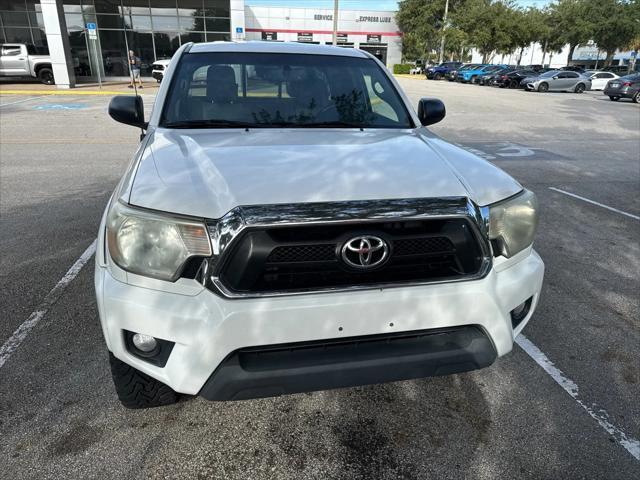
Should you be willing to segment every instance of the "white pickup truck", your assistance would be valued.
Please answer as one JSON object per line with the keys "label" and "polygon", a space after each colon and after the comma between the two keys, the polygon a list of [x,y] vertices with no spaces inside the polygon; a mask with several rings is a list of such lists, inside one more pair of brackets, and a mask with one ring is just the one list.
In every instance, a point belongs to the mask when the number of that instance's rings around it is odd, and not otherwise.
{"label": "white pickup truck", "polygon": [[146,130],[131,164],[107,206],[99,231],[95,275],[97,303],[117,394],[127,408],[162,406],[176,401],[179,394],[198,395],[210,400],[236,400],[451,374],[486,367],[511,350],[514,340],[532,317],[542,288],[544,265],[533,246],[538,219],[536,196],[500,169],[437,136],[426,127],[445,118],[445,106],[435,98],[420,99],[417,112],[383,64],[365,51],[337,47],[270,42],[184,44],[173,58],[158,91],[150,118],[146,121],[141,96],[115,96],[108,112],[117,121]]}
{"label": "white pickup truck", "polygon": [[50,56],[47,54],[40,54],[36,46],[25,44],[7,44],[0,44],[0,76],[23,77],[31,77],[36,78],[45,84],[51,85],[55,84]]}

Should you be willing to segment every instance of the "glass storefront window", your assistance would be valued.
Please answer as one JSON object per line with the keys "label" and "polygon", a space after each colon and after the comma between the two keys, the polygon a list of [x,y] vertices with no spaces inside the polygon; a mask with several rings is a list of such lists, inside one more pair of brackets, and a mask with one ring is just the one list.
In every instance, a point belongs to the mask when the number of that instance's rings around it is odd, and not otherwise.
{"label": "glass storefront window", "polygon": [[205,33],[203,32],[184,32],[186,33],[181,33],[181,37],[182,43],[183,44],[190,42],[199,43],[205,42]]}
{"label": "glass storefront window", "polygon": [[104,67],[105,75],[110,76],[129,76],[126,44],[123,30],[100,30],[99,28],[98,32],[102,53],[102,58]]}
{"label": "glass storefront window", "polygon": [[173,16],[177,15],[176,4],[176,0],[151,0],[151,15],[162,15]]}
{"label": "glass storefront window", "polygon": [[43,18],[41,13],[37,12],[30,12],[28,13],[29,17],[29,20],[32,28],[37,27],[44,28],[44,23]]}
{"label": "glass storefront window", "polygon": [[205,19],[202,17],[179,17],[180,27],[182,30],[197,31],[205,31]]}
{"label": "glass storefront window", "polygon": [[0,0],[0,10],[8,10],[23,11],[27,10],[27,3],[23,0]]}
{"label": "glass storefront window", "polygon": [[24,43],[31,44],[33,40],[32,37],[31,32],[29,28],[10,28],[4,27],[4,30],[7,43]]}
{"label": "glass storefront window", "polygon": [[97,19],[97,23],[98,29],[123,29],[123,18],[119,15],[96,15]]}
{"label": "glass storefront window", "polygon": [[91,69],[87,47],[86,36],[84,31],[73,31],[69,33],[69,37],[73,60],[74,62],[74,71],[77,76],[91,76]]}
{"label": "glass storefront window", "polygon": [[207,32],[206,34],[206,38],[208,42],[217,41],[229,41],[230,39],[230,34],[226,33],[215,33]]}
{"label": "glass storefront window", "polygon": [[67,30],[83,30],[85,24],[84,19],[82,14],[72,14],[66,13],[65,18]]}
{"label": "glass storefront window", "polygon": [[[98,67],[108,76],[129,76],[127,45],[141,59],[143,76],[150,75],[152,63],[157,59],[169,59],[181,45],[187,42],[200,42],[230,39],[229,0],[60,0],[63,5],[75,71],[79,77],[96,76]],[[40,0],[0,0],[0,41],[33,44],[37,46],[47,46]],[[98,26],[98,41],[94,42],[98,50],[98,65],[94,64],[93,53],[88,50],[95,45],[88,40],[85,28],[87,22],[96,22]]]}
{"label": "glass storefront window", "polygon": [[152,65],[155,60],[152,33],[142,33],[134,31],[132,32],[127,31],[127,37],[129,50],[133,50],[136,56],[140,58],[141,62],[141,75],[146,76],[151,76]]}
{"label": "glass storefront window", "polygon": [[128,16],[128,15],[124,17],[125,23],[127,29],[138,30],[152,30],[151,16],[132,15]]}
{"label": "glass storefront window", "polygon": [[174,31],[179,29],[178,18],[177,16],[169,17],[171,16],[152,16],[153,28],[155,30],[163,30]]}
{"label": "glass storefront window", "polygon": [[0,16],[3,25],[8,25],[14,27],[29,27],[29,22],[28,15],[26,12],[8,11],[0,11]]}
{"label": "glass storefront window", "polygon": [[98,13],[105,13],[120,14],[120,6],[121,8],[120,0],[94,0],[95,10]]}
{"label": "glass storefront window", "polygon": [[214,32],[230,32],[230,19],[226,18],[206,18],[206,30]]}
{"label": "glass storefront window", "polygon": [[230,4],[229,0],[205,0],[204,10],[205,16],[212,17],[230,17]]}
{"label": "glass storefront window", "polygon": [[178,32],[156,32],[153,34],[155,43],[156,55],[156,59],[168,59],[172,57],[175,52],[180,46],[180,38]]}

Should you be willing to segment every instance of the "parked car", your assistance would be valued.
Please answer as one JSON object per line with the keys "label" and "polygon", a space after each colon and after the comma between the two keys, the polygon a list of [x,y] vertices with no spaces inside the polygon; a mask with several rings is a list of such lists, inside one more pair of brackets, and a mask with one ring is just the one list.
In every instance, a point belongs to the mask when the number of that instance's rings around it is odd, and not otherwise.
{"label": "parked car", "polygon": [[593,70],[587,70],[584,75],[588,75],[592,83],[591,90],[604,90],[608,82],[613,79],[619,78],[619,76],[614,73],[605,71]]}
{"label": "parked car", "polygon": [[579,73],[584,73],[585,71],[584,67],[572,65],[568,65],[563,67],[558,68],[558,70],[569,71],[571,71]]}
{"label": "parked car", "polygon": [[36,47],[30,44],[8,43],[0,44],[0,76],[21,77],[29,77],[36,78],[41,82],[48,85],[52,85],[55,83],[52,66],[51,59],[46,48]]}
{"label": "parked car", "polygon": [[165,75],[170,63],[171,59],[161,59],[163,60],[158,60],[152,64],[152,77],[157,80],[158,83],[160,83]]}
{"label": "parked car", "polygon": [[513,67],[498,67],[493,70],[486,70],[485,74],[476,77],[476,83],[484,86],[491,85],[497,77],[510,73],[514,71]]}
{"label": "parked car", "polygon": [[457,81],[458,73],[464,70],[472,68],[474,68],[479,65],[477,64],[464,64],[457,69],[452,70],[448,73],[446,77],[448,81]]}
{"label": "parked car", "polygon": [[574,71],[564,70],[551,70],[527,82],[525,85],[526,90],[531,90],[540,92],[557,91],[561,91],[581,93],[591,88],[591,81],[589,77]]}
{"label": "parked car", "polygon": [[[339,47],[270,42],[184,44],[176,53],[178,62],[167,73],[168,88],[160,88],[147,123],[141,96],[115,96],[108,112],[117,121],[147,130],[136,153],[108,204],[99,229],[94,277],[99,316],[110,358],[112,378],[121,402],[132,409],[174,403],[180,393],[216,400],[236,400],[456,373],[486,367],[512,349],[514,340],[531,318],[541,291],[545,265],[532,247],[538,221],[536,196],[496,166],[430,133],[425,127],[444,119],[445,107],[438,99],[420,99],[416,113],[383,64],[367,52]],[[205,89],[191,87],[200,71],[206,73]],[[252,80],[235,72],[256,72]]]}
{"label": "parked car", "polygon": [[475,83],[475,79],[479,76],[485,74],[485,73],[494,71],[498,68],[503,68],[507,65],[480,65],[476,67],[460,71],[457,77],[456,81],[464,83]]}
{"label": "parked car", "polygon": [[440,80],[446,77],[447,74],[453,70],[458,69],[462,64],[462,62],[444,62],[439,65],[427,68],[425,72],[427,79]]}
{"label": "parked car", "polygon": [[532,79],[537,77],[538,73],[532,70],[517,70],[509,72],[503,73],[495,76],[492,81],[492,85],[495,85],[501,88],[518,88],[521,82],[525,79]]}
{"label": "parked car", "polygon": [[633,74],[617,78],[609,81],[604,90],[604,94],[608,96],[613,101],[617,101],[621,98],[629,98],[636,103],[640,103],[640,73]]}

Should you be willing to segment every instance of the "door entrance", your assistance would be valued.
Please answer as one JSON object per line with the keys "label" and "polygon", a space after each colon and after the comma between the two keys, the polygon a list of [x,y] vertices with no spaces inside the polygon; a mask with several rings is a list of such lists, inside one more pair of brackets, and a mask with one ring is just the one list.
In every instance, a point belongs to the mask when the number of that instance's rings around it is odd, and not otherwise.
{"label": "door entrance", "polygon": [[386,65],[387,55],[387,45],[374,45],[360,44],[359,49],[367,52],[373,55],[381,61],[382,63]]}

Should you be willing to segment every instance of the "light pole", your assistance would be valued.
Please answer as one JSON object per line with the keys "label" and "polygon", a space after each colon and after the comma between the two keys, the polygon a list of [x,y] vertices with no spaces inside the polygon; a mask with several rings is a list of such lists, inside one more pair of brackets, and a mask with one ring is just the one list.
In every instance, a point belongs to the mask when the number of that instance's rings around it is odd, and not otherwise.
{"label": "light pole", "polygon": [[339,4],[339,0],[334,0],[334,4],[333,25],[333,45],[336,46],[337,44],[337,40],[338,20]]}
{"label": "light pole", "polygon": [[439,64],[443,63],[444,58],[445,36],[445,32],[447,25],[448,8],[449,4],[449,0],[446,0],[443,20],[442,35],[440,46],[439,59]]}

